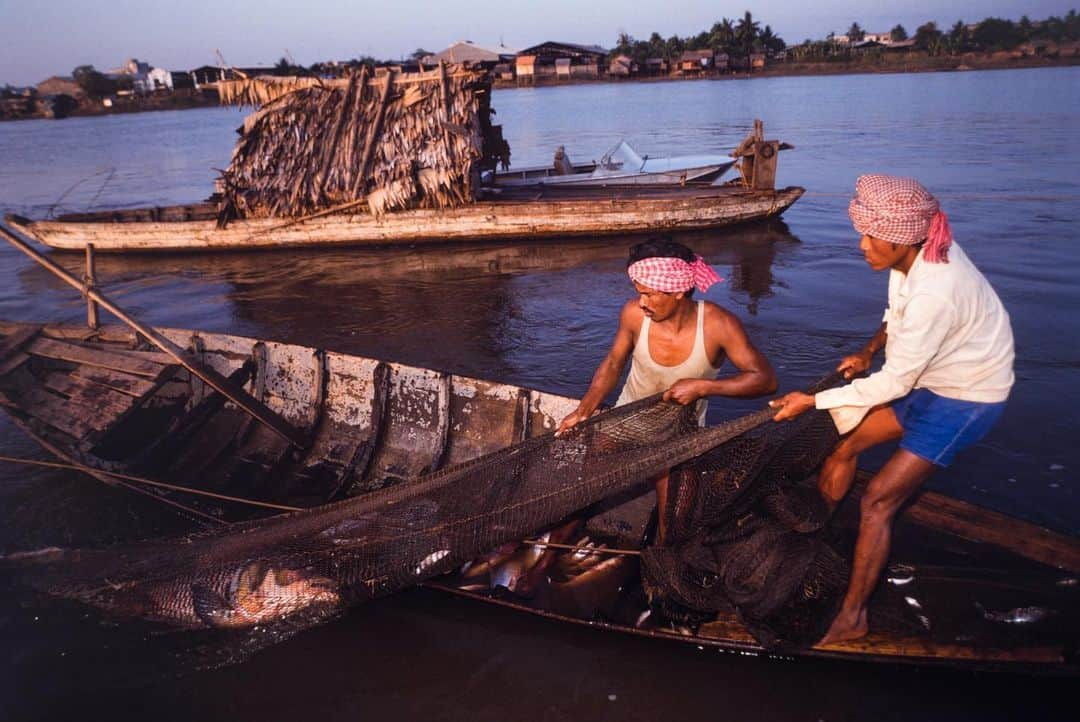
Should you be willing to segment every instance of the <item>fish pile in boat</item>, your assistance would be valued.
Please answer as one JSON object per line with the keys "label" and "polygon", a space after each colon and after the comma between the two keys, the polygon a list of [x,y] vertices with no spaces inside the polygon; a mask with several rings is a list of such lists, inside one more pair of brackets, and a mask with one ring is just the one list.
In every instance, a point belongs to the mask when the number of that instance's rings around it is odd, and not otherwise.
{"label": "fish pile in boat", "polygon": [[222,103],[259,104],[259,110],[246,120],[229,166],[222,174],[222,197],[219,224],[234,218],[267,217],[301,217],[341,206],[364,206],[375,215],[403,209],[456,207],[474,200],[481,165],[491,167],[510,150],[490,122],[490,79],[481,71],[441,66],[438,70],[411,74],[392,71],[371,78],[366,68],[344,80],[290,82],[259,78],[221,83]]}

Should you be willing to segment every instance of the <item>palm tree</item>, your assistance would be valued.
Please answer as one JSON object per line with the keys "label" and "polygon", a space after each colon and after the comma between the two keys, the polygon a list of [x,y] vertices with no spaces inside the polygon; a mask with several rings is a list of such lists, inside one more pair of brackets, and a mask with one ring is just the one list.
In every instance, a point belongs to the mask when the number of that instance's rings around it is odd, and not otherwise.
{"label": "palm tree", "polygon": [[1025,41],[1030,39],[1032,35],[1034,27],[1030,19],[1027,15],[1023,15],[1019,21],[1017,26]]}
{"label": "palm tree", "polygon": [[853,22],[847,32],[847,35],[850,43],[857,43],[862,41],[865,37],[865,32],[861,27],[858,22]]}
{"label": "palm tree", "polygon": [[620,31],[618,35],[616,46],[613,52],[617,55],[619,54],[630,55],[632,52],[634,41],[633,37],[624,31]]}
{"label": "palm tree", "polygon": [[754,21],[750,11],[746,11],[735,30],[735,37],[740,48],[745,54],[749,55],[754,50],[754,43],[758,36],[760,23]]}
{"label": "palm tree", "polygon": [[665,46],[665,54],[668,59],[676,62],[681,55],[685,48],[685,41],[677,35],[673,35],[667,39]]}
{"label": "palm tree", "polygon": [[723,19],[712,26],[710,34],[710,44],[713,48],[727,53],[735,44],[736,32],[734,22],[728,18],[724,17]]}
{"label": "palm tree", "polygon": [[657,32],[653,32],[648,41],[648,46],[647,57],[662,57],[666,48],[666,43],[662,36]]}
{"label": "palm tree", "polygon": [[948,40],[951,52],[956,53],[964,52],[967,48],[969,41],[967,28],[963,20],[957,20],[951,29],[948,36]]}
{"label": "palm tree", "polygon": [[767,51],[771,53],[775,53],[785,48],[786,44],[783,39],[773,33],[771,26],[766,25],[760,35],[760,41]]}
{"label": "palm tree", "polygon": [[925,23],[917,28],[915,36],[916,45],[920,48],[928,50],[931,55],[936,55],[940,45],[942,34],[933,20]]}

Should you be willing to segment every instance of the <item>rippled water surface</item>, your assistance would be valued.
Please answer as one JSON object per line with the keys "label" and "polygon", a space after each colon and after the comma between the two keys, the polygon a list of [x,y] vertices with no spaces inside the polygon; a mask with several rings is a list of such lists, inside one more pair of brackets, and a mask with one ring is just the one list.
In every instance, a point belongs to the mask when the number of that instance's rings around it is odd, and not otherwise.
{"label": "rippled water surface", "polygon": [[[818,377],[876,329],[884,302],[886,278],[866,268],[844,210],[856,176],[873,170],[916,176],[940,196],[958,240],[996,287],[1013,319],[1017,343],[1017,384],[1003,420],[986,440],[932,480],[938,489],[1075,533],[1080,531],[1077,489],[1080,368],[1077,222],[1080,218],[1080,69],[1043,70],[612,85],[497,91],[493,100],[517,165],[548,163],[557,144],[576,160],[598,157],[622,136],[649,155],[727,151],[743,137],[753,117],[764,119],[767,134],[796,145],[780,158],[779,183],[805,186],[809,192],[778,222],[685,238],[728,278],[707,297],[737,312],[790,389]],[[564,627],[418,591],[372,604],[223,669],[190,673],[189,643],[128,626],[110,627],[84,609],[24,602],[0,606],[5,649],[0,701],[20,716],[56,716],[83,703],[135,718],[315,715],[332,719],[371,717],[507,719],[649,719],[689,717],[798,719],[1026,716],[1062,691],[1049,682],[994,683],[992,678],[741,658]],[[574,395],[582,393],[614,330],[616,311],[631,291],[623,272],[627,239],[559,242],[522,242],[421,250],[353,250],[100,258],[99,279],[113,298],[148,322],[257,336],[412,363]],[[0,124],[0,207],[26,215],[201,200],[228,159],[242,115],[233,108]],[[98,542],[153,533],[174,522],[140,501],[63,474],[0,467],[3,548]],[[85,306],[67,288],[8,247],[0,248],[0,319],[80,322]],[[0,419],[0,453],[21,456],[40,453],[4,419]],[[713,401],[712,419],[753,407]],[[72,269],[81,258],[59,256]]]}

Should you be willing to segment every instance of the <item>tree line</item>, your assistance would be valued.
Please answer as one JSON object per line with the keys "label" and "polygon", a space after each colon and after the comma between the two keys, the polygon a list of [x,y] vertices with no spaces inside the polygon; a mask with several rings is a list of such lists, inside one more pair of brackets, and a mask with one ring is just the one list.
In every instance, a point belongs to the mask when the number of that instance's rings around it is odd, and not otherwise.
{"label": "tree line", "polygon": [[[958,20],[947,29],[940,28],[936,21],[929,21],[917,27],[911,37],[902,24],[898,24],[890,30],[890,39],[895,42],[911,39],[915,48],[925,51],[930,55],[957,55],[968,52],[991,52],[1014,49],[1027,42],[1047,41],[1058,43],[1080,41],[1080,17],[1073,8],[1063,17],[1051,16],[1041,21],[1032,21],[1026,14],[1017,21],[992,17],[973,24]],[[793,60],[827,59],[848,55],[848,49],[833,42],[834,35],[830,34],[825,41],[806,40],[800,45],[790,49]],[[850,43],[857,43],[865,39],[866,31],[854,21],[845,33]]]}
{"label": "tree line", "polygon": [[647,40],[637,40],[624,31],[618,34],[616,45],[611,51],[610,56],[626,55],[643,66],[648,58],[661,58],[676,61],[684,51],[709,50],[731,56],[747,56],[753,53],[775,53],[784,49],[787,43],[766,24],[763,28],[761,23],[755,20],[750,11],[746,11],[741,19],[723,18],[707,30],[685,37],[673,35],[665,39],[658,32],[653,32]]}
{"label": "tree line", "polygon": [[[791,47],[767,25],[755,20],[750,11],[746,11],[740,19],[723,18],[708,29],[685,37],[675,35],[665,38],[655,31],[645,40],[639,40],[624,31],[619,33],[610,57],[626,55],[642,66],[649,57],[676,60],[687,50],[709,50],[735,57],[759,53],[774,55],[787,49],[792,60],[812,60],[832,56],[847,56],[848,50],[834,42],[832,33],[823,41],[806,40],[800,45]],[[911,37],[902,24],[895,25],[889,32],[892,42],[913,40],[914,47],[934,55],[1011,50],[1026,42],[1045,40],[1058,43],[1080,40],[1080,20],[1074,8],[1062,17],[1051,16],[1041,21],[1032,21],[1026,14],[1019,21],[990,17],[972,25],[958,19],[949,29],[940,29],[936,21],[929,21],[917,27]],[[865,40],[866,32],[858,22],[853,22],[846,34],[850,42],[856,43]]]}
{"label": "tree line", "polygon": [[[835,42],[832,32],[824,41],[807,40],[792,48],[767,25],[763,26],[748,9],[740,19],[723,18],[708,29],[685,37],[675,35],[665,38],[655,31],[645,40],[637,40],[626,32],[620,32],[610,56],[627,55],[642,67],[649,57],[677,61],[684,51],[707,50],[743,58],[755,53],[774,55],[786,50],[791,61],[843,60],[850,57],[850,48]],[[1080,41],[1080,17],[1074,8],[1061,17],[1053,16],[1035,22],[1025,15],[1016,22],[992,16],[972,25],[959,20],[943,31],[934,20],[917,26],[912,37],[901,23],[890,30],[890,39],[895,42],[912,39],[914,47],[931,55],[956,55],[968,52],[990,52],[1013,49],[1027,42],[1044,41],[1058,43]],[[106,76],[91,65],[81,65],[74,69],[72,76],[90,98],[101,98],[132,87],[130,78]],[[363,56],[342,64],[316,63],[306,68],[284,57],[274,66],[278,75],[339,75],[343,70],[382,64],[373,57]],[[856,20],[848,29],[846,35],[850,43],[862,42],[867,33]],[[410,57],[417,60],[432,53],[418,47]]]}

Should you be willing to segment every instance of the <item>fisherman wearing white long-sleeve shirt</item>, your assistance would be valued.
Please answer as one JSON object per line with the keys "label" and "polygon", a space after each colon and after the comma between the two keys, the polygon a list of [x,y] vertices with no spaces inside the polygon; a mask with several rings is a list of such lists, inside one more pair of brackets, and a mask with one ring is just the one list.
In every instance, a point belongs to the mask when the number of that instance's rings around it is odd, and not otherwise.
{"label": "fisherman wearing white long-sleeve shirt", "polygon": [[841,434],[849,432],[824,463],[819,476],[819,488],[830,508],[839,503],[854,482],[858,454],[876,445],[900,438],[900,447],[871,480],[861,503],[860,525],[850,582],[841,610],[821,643],[826,644],[860,637],[868,633],[866,604],[889,555],[892,522],[897,512],[938,466],[948,466],[957,452],[980,441],[1000,416],[1013,383],[1013,339],[1008,315],[990,284],[953,240],[949,224],[936,199],[915,180],[881,175],[861,176],[848,212],[862,237],[860,247],[873,271],[890,270],[888,305],[882,327],[860,352],[844,358],[838,367],[848,378],[868,370],[874,353],[885,347],[885,363],[881,370],[845,386],[809,396],[795,391],[774,402],[778,421],[790,419],[813,407],[829,410]]}

